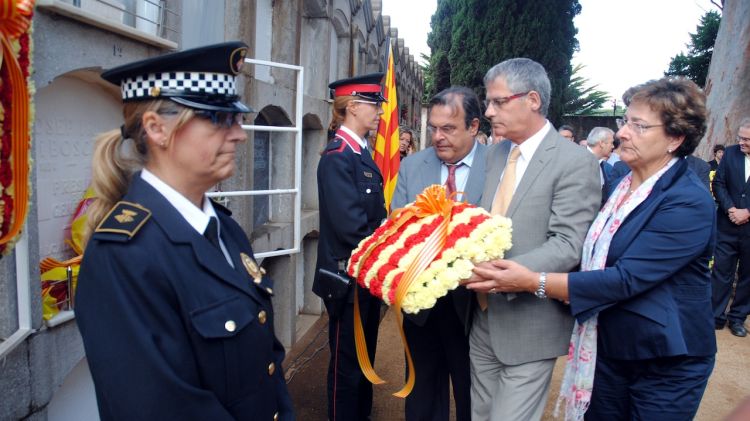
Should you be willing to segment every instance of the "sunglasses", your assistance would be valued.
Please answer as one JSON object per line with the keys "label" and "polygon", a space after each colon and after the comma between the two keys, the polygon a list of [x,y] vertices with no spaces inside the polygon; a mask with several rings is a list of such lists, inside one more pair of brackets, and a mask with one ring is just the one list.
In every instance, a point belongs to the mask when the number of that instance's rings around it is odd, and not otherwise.
{"label": "sunglasses", "polygon": [[210,120],[212,124],[218,128],[228,129],[232,127],[236,124],[242,125],[245,120],[245,113],[220,111],[194,110],[194,114],[198,117]]}

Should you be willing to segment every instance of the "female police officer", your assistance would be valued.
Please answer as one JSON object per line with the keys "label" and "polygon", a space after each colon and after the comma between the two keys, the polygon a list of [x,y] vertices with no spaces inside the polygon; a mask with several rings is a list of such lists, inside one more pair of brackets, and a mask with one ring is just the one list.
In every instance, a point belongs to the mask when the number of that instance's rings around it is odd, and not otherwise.
{"label": "female police officer", "polygon": [[[338,295],[324,273],[343,272],[351,252],[361,240],[372,233],[386,216],[381,174],[367,148],[366,133],[377,129],[382,110],[380,106],[383,100],[380,83],[383,73],[377,73],[333,82],[328,87],[334,90],[333,117],[329,129],[335,132],[335,136],[326,147],[320,160],[317,173],[320,210],[320,231],[316,275],[312,291],[323,298],[329,315],[329,342],[331,354],[328,375],[328,418],[332,421],[356,421],[369,419],[372,402],[372,386],[362,373],[358,364],[354,340],[353,313],[353,287],[349,288],[343,296]],[[374,359],[380,315],[380,301],[363,288],[357,287],[360,310],[369,356]]]}
{"label": "female police officer", "polygon": [[247,47],[243,42],[229,42],[152,58],[106,71],[101,77],[122,87],[125,123],[120,129],[102,134],[97,140],[93,160],[93,185],[98,199],[89,210],[90,234],[78,282],[76,315],[94,381],[101,418],[107,420],[243,420],[293,419],[291,403],[281,368],[284,352],[273,331],[270,281],[256,264],[248,239],[228,210],[205,197],[205,192],[234,173],[236,147],[247,139],[239,123],[243,114],[252,111],[239,101],[235,84]]}

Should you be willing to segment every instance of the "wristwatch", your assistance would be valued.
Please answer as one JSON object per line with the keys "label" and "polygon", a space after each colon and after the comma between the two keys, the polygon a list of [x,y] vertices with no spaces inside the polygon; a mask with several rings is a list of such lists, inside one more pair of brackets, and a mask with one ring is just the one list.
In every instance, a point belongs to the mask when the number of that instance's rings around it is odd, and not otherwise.
{"label": "wristwatch", "polygon": [[539,285],[536,291],[535,292],[536,297],[540,298],[538,299],[543,299],[547,298],[546,289],[547,272],[541,272],[539,276]]}

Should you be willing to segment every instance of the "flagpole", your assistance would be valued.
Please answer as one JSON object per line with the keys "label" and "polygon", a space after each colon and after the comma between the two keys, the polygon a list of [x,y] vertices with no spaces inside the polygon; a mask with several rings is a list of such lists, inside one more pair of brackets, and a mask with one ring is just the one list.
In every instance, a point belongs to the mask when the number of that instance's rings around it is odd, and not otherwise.
{"label": "flagpole", "polygon": [[390,35],[389,34],[386,38],[386,42],[385,44],[387,47],[386,53],[384,57],[385,57],[385,60],[382,68],[385,69],[385,73],[386,71],[387,73],[389,60],[392,53],[392,48]]}

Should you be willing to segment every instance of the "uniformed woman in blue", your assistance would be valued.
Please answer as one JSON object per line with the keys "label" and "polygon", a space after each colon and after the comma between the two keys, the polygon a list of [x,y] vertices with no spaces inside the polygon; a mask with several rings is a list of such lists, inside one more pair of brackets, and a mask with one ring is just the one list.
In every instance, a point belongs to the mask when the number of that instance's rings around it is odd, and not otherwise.
{"label": "uniformed woman in blue", "polygon": [[[332,123],[328,129],[336,134],[323,151],[317,171],[320,214],[320,231],[316,274],[312,290],[324,300],[329,316],[329,341],[331,358],[328,373],[328,420],[333,421],[357,421],[369,419],[372,405],[372,384],[363,376],[357,360],[354,337],[353,317],[354,287],[350,286],[342,295],[336,284],[322,272],[343,273],[352,250],[378,227],[386,216],[382,177],[367,146],[366,137],[368,132],[377,130],[384,100],[380,84],[383,74],[377,73],[333,82],[329,86],[334,94]],[[359,286],[357,293],[369,356],[374,359],[379,323],[381,301]]]}
{"label": "uniformed woman in blue", "polygon": [[109,70],[101,77],[121,87],[124,104],[124,126],[98,136],[93,158],[93,185],[97,199],[88,214],[91,229],[78,281],[76,316],[95,386],[100,415],[102,420],[293,420],[292,406],[281,367],[285,351],[273,333],[272,284],[255,260],[247,236],[225,208],[207,198],[205,192],[235,172],[235,154],[247,137],[240,125],[243,115],[252,111],[238,99],[236,80],[248,46],[240,42],[230,42],[156,57]]}

